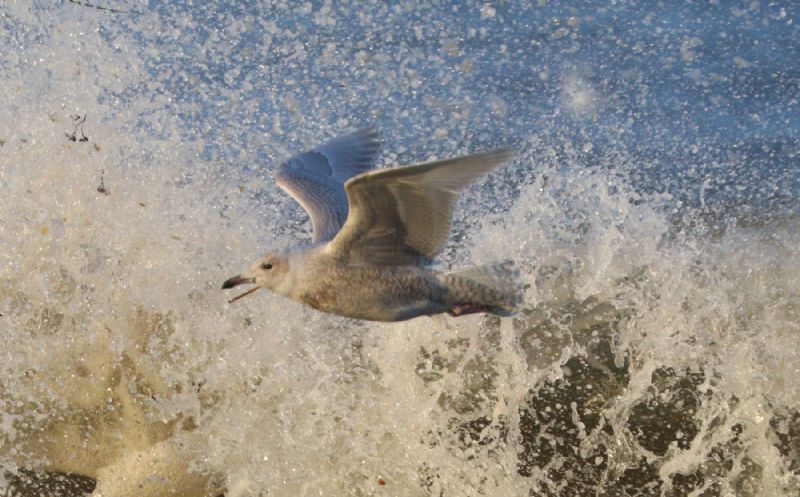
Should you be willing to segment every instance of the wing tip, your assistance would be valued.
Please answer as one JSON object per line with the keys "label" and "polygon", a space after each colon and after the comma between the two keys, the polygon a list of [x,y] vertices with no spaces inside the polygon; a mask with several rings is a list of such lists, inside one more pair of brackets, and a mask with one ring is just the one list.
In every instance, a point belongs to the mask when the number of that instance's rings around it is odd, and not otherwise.
{"label": "wing tip", "polygon": [[370,125],[365,127],[358,128],[333,139],[318,147],[317,150],[324,152],[325,148],[333,146],[346,144],[357,151],[355,159],[358,164],[371,166],[377,157],[383,145],[381,134],[376,128]]}
{"label": "wing tip", "polygon": [[510,146],[497,149],[486,152],[481,152],[474,155],[483,156],[490,160],[500,163],[509,162],[518,156],[521,148],[517,146]]}
{"label": "wing tip", "polygon": [[372,137],[380,137],[380,132],[376,127],[372,125],[368,125],[363,127],[357,128],[349,134],[358,134],[363,136]]}
{"label": "wing tip", "polygon": [[380,131],[374,126],[370,125],[365,127],[359,128],[349,134],[352,136],[357,136],[365,141],[369,144],[373,154],[377,154],[378,150],[383,146],[383,140]]}

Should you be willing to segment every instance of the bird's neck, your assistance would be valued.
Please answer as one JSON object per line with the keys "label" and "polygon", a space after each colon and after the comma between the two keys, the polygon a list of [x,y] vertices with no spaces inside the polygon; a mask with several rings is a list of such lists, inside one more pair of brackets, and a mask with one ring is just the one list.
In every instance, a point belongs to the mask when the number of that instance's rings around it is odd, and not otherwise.
{"label": "bird's neck", "polygon": [[299,299],[298,292],[306,285],[305,281],[308,277],[309,264],[313,257],[314,246],[303,246],[292,250],[286,254],[286,262],[289,269],[282,281],[272,290],[276,293],[295,300]]}

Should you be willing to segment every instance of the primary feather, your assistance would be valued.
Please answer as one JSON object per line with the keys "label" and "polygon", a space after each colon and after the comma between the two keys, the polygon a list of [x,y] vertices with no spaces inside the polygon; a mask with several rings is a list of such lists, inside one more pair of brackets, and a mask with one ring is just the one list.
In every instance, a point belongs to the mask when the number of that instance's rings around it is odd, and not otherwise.
{"label": "primary feather", "polygon": [[349,203],[349,214],[341,230],[330,243],[330,249],[349,262],[383,265],[412,264],[432,259],[443,247],[449,236],[453,212],[461,190],[482,175],[496,168],[514,156],[514,149],[492,151],[416,165],[366,172],[349,180],[345,185]]}

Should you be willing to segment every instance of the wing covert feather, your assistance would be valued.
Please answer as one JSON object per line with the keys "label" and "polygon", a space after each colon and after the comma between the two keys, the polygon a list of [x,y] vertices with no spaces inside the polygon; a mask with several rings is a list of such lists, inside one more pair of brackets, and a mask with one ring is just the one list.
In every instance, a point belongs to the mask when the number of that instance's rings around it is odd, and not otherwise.
{"label": "wing covert feather", "polygon": [[276,183],[298,202],[308,214],[311,220],[313,231],[312,242],[331,240],[338,232],[348,216],[348,205],[344,184],[348,179],[370,169],[373,165],[380,147],[379,137],[376,131],[366,128],[331,140],[309,151],[293,156],[281,165],[275,175]]}
{"label": "wing covert feather", "polygon": [[479,177],[511,159],[516,152],[512,148],[415,165],[367,172],[349,180],[345,185],[349,203],[349,214],[344,224],[329,247],[342,258],[351,262],[383,265],[414,264],[429,261],[441,250],[449,236],[453,211],[457,203],[460,191]]}

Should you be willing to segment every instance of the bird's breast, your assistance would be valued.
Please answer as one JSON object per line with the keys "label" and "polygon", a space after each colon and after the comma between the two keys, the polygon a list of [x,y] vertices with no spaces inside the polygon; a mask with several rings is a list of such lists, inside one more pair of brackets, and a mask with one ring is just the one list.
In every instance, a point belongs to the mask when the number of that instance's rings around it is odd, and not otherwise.
{"label": "bird's breast", "polygon": [[299,285],[295,300],[326,312],[354,317],[365,317],[379,320],[384,312],[392,314],[408,305],[428,300],[435,297],[438,287],[427,275],[426,270],[416,267],[400,267],[332,265],[305,273],[303,284]]}

